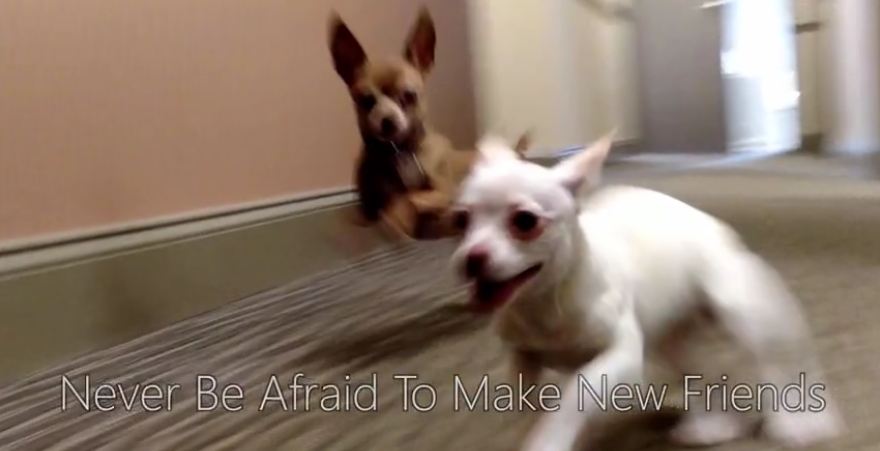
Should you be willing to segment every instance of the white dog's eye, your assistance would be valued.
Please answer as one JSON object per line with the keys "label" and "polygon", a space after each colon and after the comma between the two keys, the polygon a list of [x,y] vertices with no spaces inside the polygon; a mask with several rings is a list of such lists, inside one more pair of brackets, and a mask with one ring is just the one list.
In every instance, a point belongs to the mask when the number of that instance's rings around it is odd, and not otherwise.
{"label": "white dog's eye", "polygon": [[531,240],[537,238],[543,232],[543,221],[541,217],[534,213],[524,210],[517,210],[511,214],[509,221],[509,225],[511,232],[515,238],[522,240]]}

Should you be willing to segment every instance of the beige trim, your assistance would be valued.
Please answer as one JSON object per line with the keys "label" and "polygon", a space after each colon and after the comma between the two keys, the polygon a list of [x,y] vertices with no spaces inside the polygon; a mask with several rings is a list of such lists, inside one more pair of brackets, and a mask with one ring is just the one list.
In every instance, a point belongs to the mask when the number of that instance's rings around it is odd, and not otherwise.
{"label": "beige trim", "polygon": [[[295,216],[329,208],[338,208],[356,201],[354,193],[348,191],[321,197],[290,200],[277,206],[241,208],[239,212],[228,213],[221,216],[196,214],[191,215],[194,219],[166,219],[111,229],[104,237],[92,238],[87,233],[79,237],[72,234],[67,244],[47,244],[35,249],[23,248],[5,256],[0,253],[0,281],[44,268],[74,263],[79,264],[91,259],[103,257],[112,254],[143,249],[170,242],[203,237],[213,234],[285,220]],[[208,219],[197,219],[208,215]]]}
{"label": "beige trim", "polygon": [[66,235],[50,237],[0,249],[0,282],[7,278],[49,266],[56,266],[95,258],[112,253],[153,246],[166,242],[180,240],[283,220],[299,214],[350,204],[356,200],[355,194],[348,188],[303,195],[291,196],[287,198],[243,204],[232,208],[216,209],[155,219]]}
{"label": "beige trim", "polygon": [[[0,241],[0,257],[13,253],[24,252],[35,249],[66,244],[70,242],[101,238],[108,236],[134,232],[177,224],[229,215],[233,215],[243,212],[290,204],[308,206],[310,202],[326,198],[334,198],[338,196],[347,196],[354,201],[353,190],[351,186],[311,191],[256,201],[197,210],[187,212],[179,214],[168,215],[99,227],[76,230],[60,233],[54,233],[30,238]],[[0,275],[3,272],[0,266]]]}

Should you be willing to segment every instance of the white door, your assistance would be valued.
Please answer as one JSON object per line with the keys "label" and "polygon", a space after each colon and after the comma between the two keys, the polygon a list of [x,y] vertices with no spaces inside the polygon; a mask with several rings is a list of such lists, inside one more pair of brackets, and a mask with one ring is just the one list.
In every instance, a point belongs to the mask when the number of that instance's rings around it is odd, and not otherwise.
{"label": "white door", "polygon": [[728,149],[734,151],[779,152],[800,148],[799,96],[794,13],[792,0],[719,0],[704,2],[704,9],[720,11],[722,21],[721,69],[724,87],[728,143]]}

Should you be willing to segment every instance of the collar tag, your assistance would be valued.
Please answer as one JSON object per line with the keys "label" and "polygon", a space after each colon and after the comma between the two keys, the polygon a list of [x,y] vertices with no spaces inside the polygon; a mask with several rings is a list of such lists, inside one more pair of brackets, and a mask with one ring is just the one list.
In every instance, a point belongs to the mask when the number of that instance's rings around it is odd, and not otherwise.
{"label": "collar tag", "polygon": [[417,157],[414,153],[403,152],[399,150],[395,143],[391,142],[391,145],[395,152],[396,162],[396,168],[399,176],[406,189],[415,190],[423,189],[427,183],[427,177],[421,164]]}

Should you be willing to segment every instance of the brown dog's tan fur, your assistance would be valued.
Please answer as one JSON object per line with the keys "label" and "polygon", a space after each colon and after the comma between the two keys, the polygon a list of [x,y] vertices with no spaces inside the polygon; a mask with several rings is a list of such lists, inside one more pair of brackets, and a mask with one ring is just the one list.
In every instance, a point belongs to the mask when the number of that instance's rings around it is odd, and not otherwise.
{"label": "brown dog's tan fur", "polygon": [[[381,221],[400,234],[416,238],[442,236],[451,232],[446,225],[445,214],[459,184],[468,173],[475,157],[475,151],[454,149],[448,139],[432,130],[426,122],[425,80],[433,67],[436,34],[433,22],[427,10],[422,10],[406,41],[402,57],[376,61],[370,60],[353,34],[338,15],[332,14],[330,26],[330,47],[335,69],[347,86],[356,109],[363,146],[357,165],[356,180],[362,216],[369,223]],[[401,174],[401,159],[411,162],[409,154],[415,156],[425,175],[423,182],[416,186],[405,182]]]}

